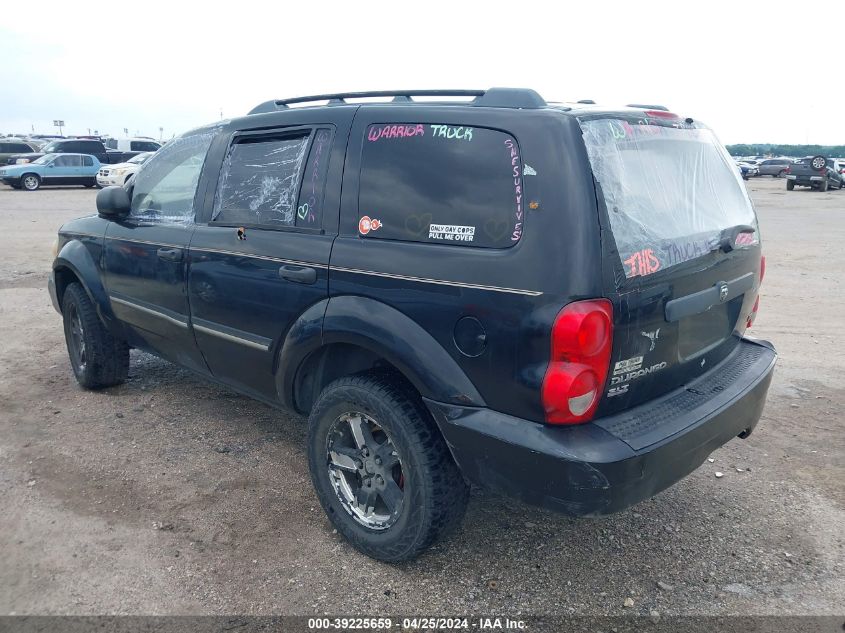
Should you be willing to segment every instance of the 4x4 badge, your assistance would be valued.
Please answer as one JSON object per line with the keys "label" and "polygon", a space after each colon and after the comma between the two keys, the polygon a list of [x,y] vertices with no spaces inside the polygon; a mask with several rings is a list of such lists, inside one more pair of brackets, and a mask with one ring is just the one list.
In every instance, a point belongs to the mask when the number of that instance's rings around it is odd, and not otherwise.
{"label": "4x4 badge", "polygon": [[729,289],[727,283],[721,283],[719,290],[719,301],[724,302],[728,299]]}

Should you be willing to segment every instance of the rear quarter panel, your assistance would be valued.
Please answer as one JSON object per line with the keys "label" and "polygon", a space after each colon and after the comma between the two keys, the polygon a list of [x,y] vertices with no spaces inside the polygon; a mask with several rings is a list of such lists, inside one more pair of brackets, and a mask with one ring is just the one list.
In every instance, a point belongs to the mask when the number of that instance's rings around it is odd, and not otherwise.
{"label": "rear quarter panel", "polygon": [[[576,121],[557,110],[523,110],[469,107],[439,107],[365,106],[360,109],[353,124],[344,176],[339,236],[334,245],[330,267],[330,296],[359,295],[388,304],[427,331],[461,368],[491,409],[538,421],[545,419],[539,393],[550,352],[549,330],[561,306],[574,299],[601,296],[599,229],[593,185]],[[522,238],[510,248],[495,249],[362,238],[358,232],[358,220],[369,211],[358,207],[362,147],[369,124],[412,123],[483,127],[506,131],[518,142],[522,171],[527,163],[537,175],[523,176],[524,224]],[[455,326],[463,317],[473,317],[480,322],[487,336],[483,352],[471,358],[460,351],[455,342]]]}

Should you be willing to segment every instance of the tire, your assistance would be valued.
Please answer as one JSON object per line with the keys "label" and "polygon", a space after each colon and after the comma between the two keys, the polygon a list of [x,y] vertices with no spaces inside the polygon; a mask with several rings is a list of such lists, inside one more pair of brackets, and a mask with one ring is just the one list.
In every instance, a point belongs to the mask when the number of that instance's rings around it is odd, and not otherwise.
{"label": "tire", "polygon": [[132,177],[135,174],[130,174],[128,175],[127,175],[124,181],[124,185],[126,185]]}
{"label": "tire", "polygon": [[785,171],[787,170],[780,170],[776,175],[777,178],[784,178],[787,172]]}
{"label": "tire", "polygon": [[[381,561],[398,562],[412,559],[459,524],[467,505],[469,490],[440,433],[418,394],[400,379],[388,373],[375,371],[337,379],[323,390],[313,408],[308,421],[308,453],[311,478],[322,507],[337,530],[359,551]],[[366,516],[360,505],[361,496],[368,500]],[[386,463],[378,456],[385,456],[393,463]]]}
{"label": "tire", "polygon": [[34,191],[40,188],[41,184],[41,179],[37,174],[31,173],[25,173],[21,178],[21,186],[28,191]]}
{"label": "tire", "polygon": [[820,170],[824,168],[826,164],[826,158],[822,155],[816,155],[810,160],[810,164],[813,169]]}
{"label": "tire", "polygon": [[66,342],[72,368],[79,384],[86,389],[96,389],[113,386],[124,382],[128,374],[129,360],[129,348],[125,342],[113,336],[105,327],[98,317],[95,307],[81,284],[74,282],[67,287],[62,298],[62,310]]}
{"label": "tire", "polygon": [[789,192],[790,191],[794,190],[795,182],[792,180],[788,180],[786,184],[786,188]]}
{"label": "tire", "polygon": [[819,187],[819,191],[823,192],[827,191],[829,187],[829,183],[827,179],[826,179],[820,183]]}

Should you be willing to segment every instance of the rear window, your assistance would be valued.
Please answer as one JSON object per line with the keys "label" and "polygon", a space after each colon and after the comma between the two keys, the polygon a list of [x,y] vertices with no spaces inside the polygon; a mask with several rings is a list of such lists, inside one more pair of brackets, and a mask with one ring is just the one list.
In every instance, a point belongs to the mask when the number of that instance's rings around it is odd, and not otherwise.
{"label": "rear window", "polygon": [[520,239],[523,228],[522,169],[521,156],[515,139],[507,133],[496,130],[460,125],[407,123],[371,125],[367,130],[363,148],[359,200],[359,232],[362,237],[481,247],[503,248],[513,245]]}
{"label": "rear window", "polygon": [[595,178],[606,205],[611,227],[627,278],[647,275],[704,255],[717,248],[724,230],[741,225],[755,228],[755,234],[741,233],[736,244],[746,245],[757,241],[757,221],[749,198],[738,172],[727,153],[710,130],[698,128],[681,128],[632,122],[619,119],[595,119],[581,121],[583,135]]}

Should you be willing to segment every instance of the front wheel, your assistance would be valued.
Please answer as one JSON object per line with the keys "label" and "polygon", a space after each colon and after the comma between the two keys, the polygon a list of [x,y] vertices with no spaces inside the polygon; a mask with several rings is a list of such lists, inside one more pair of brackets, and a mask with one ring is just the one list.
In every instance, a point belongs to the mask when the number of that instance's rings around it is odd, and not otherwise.
{"label": "front wheel", "polygon": [[794,190],[795,182],[792,180],[788,180],[786,184],[786,188],[789,192],[790,191]]}
{"label": "front wheel", "polygon": [[41,184],[41,179],[37,174],[33,174],[29,173],[31,174],[26,174],[22,177],[21,181],[23,188],[29,191],[34,191],[40,188]]}
{"label": "front wheel", "polygon": [[125,342],[114,337],[105,327],[98,317],[95,307],[85,290],[79,283],[70,283],[62,296],[62,310],[65,337],[72,368],[77,380],[83,388],[94,389],[112,386],[122,383],[127,378],[129,362],[129,349]]}
{"label": "front wheel", "polygon": [[320,395],[309,416],[308,453],[312,481],[322,506],[334,526],[359,551],[378,560],[396,562],[412,559],[460,523],[468,501],[469,490],[440,433],[418,394],[396,377],[387,373],[369,372],[339,379],[327,386]]}

